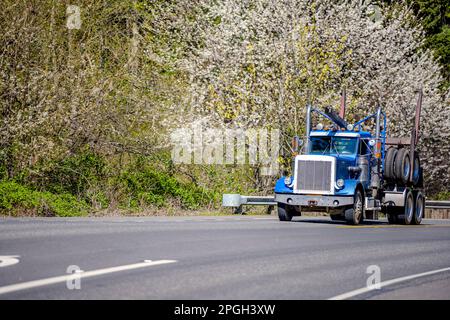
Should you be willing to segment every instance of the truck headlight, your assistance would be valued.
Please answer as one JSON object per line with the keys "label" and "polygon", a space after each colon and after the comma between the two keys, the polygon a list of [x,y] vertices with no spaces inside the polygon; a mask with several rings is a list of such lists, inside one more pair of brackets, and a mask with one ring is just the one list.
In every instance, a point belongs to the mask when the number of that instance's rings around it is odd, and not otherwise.
{"label": "truck headlight", "polygon": [[287,176],[289,177],[285,177],[284,182],[286,186],[289,186],[291,183],[291,177]]}
{"label": "truck headlight", "polygon": [[344,180],[342,179],[338,179],[336,182],[336,186],[340,189],[344,187]]}

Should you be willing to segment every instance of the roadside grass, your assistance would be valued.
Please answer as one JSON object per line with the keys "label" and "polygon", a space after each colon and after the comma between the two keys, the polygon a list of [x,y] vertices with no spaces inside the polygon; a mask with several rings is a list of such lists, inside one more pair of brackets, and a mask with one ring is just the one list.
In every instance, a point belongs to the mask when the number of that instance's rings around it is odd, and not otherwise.
{"label": "roadside grass", "polygon": [[20,215],[31,216],[59,216],[63,217],[78,216],[86,216],[89,211],[89,206],[85,201],[77,199],[76,197],[68,193],[56,194],[49,192],[45,192],[37,191],[13,181],[0,181],[0,213],[3,215],[16,216]]}
{"label": "roadside grass", "polygon": [[217,192],[196,181],[195,177],[191,179],[170,169],[170,155],[160,155],[159,158],[143,157],[125,160],[120,164],[116,158],[108,162],[99,155],[88,150],[80,154],[74,155],[58,161],[50,161],[38,163],[32,168],[19,171],[10,179],[6,178],[5,169],[0,172],[0,201],[0,214],[11,216],[66,216],[149,215],[178,215],[178,211],[214,210],[220,196]]}
{"label": "roadside grass", "polygon": [[[155,175],[151,172],[141,172],[137,176],[127,177],[127,187],[128,195],[135,195],[136,202],[128,202],[113,209],[105,208],[98,210],[93,209],[92,205],[85,200],[66,192],[57,193],[36,190],[30,186],[11,180],[0,180],[0,215],[17,217],[19,216],[70,217],[95,216],[99,217],[107,216],[236,216],[231,208],[202,208],[198,196],[206,195],[191,185],[183,185],[163,174]],[[267,207],[245,207],[244,215],[252,216],[267,215]],[[152,196],[148,201],[140,201],[143,189],[156,190],[158,196],[162,198],[163,202],[156,201]],[[153,188],[151,189],[143,181],[152,181]],[[151,191],[144,194],[152,195]],[[207,201],[211,199],[206,197]]]}

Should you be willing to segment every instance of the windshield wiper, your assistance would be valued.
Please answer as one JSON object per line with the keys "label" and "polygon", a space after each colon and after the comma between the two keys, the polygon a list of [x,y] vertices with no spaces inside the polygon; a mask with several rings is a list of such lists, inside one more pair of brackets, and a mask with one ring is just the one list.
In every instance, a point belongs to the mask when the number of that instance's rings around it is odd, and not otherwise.
{"label": "windshield wiper", "polygon": [[334,146],[334,150],[335,150],[338,156],[340,156],[340,154],[337,149],[335,144],[334,143],[333,139],[331,142],[332,146]]}
{"label": "windshield wiper", "polygon": [[328,149],[329,147],[330,149],[330,153],[331,151],[331,146],[329,143],[322,153],[322,155],[324,155]]}

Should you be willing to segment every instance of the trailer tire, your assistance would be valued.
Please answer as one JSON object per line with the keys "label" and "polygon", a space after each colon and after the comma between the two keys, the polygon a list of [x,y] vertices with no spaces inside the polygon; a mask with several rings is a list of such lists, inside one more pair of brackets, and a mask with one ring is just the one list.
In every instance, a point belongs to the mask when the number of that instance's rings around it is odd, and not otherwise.
{"label": "trailer tire", "polygon": [[414,216],[414,206],[415,200],[413,194],[413,193],[409,188],[406,193],[404,205],[402,214],[398,215],[398,219],[400,223],[407,225],[409,225],[413,222]]}
{"label": "trailer tire", "polygon": [[420,164],[420,158],[418,153],[416,152],[414,152],[414,157],[413,168],[410,169],[413,170],[412,177],[412,181],[411,181],[414,186],[417,186],[419,182],[420,178],[421,171]]}
{"label": "trailer tire", "polygon": [[289,205],[284,204],[279,202],[277,205],[278,215],[280,221],[291,221],[293,216],[293,213],[294,209]]}
{"label": "trailer tire", "polygon": [[422,221],[424,215],[425,205],[425,198],[422,192],[418,191],[415,197],[414,210],[414,215],[412,223],[416,225],[419,225]]}
{"label": "trailer tire", "polygon": [[396,178],[405,184],[409,183],[409,177],[411,168],[410,165],[409,154],[408,149],[404,148],[403,148],[398,151],[398,152],[395,159],[395,170],[394,168]]}
{"label": "trailer tire", "polygon": [[355,192],[354,199],[354,203],[353,208],[352,208],[345,210],[345,218],[348,224],[357,225],[361,222],[362,222],[364,215],[364,195],[361,189],[357,188]]}
{"label": "trailer tire", "polygon": [[394,179],[396,178],[395,173],[395,159],[397,155],[398,151],[398,149],[394,147],[390,147],[386,153],[384,175],[385,173],[386,178],[390,179]]}

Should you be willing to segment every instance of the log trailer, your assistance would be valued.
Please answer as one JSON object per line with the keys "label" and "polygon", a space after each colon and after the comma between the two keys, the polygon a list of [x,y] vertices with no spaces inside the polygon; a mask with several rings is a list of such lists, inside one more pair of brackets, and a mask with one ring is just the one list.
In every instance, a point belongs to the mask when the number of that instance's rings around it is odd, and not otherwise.
{"label": "log trailer", "polygon": [[[283,176],[277,180],[275,187],[275,199],[278,209],[279,221],[291,221],[292,217],[308,211],[328,213],[332,220],[341,220],[354,225],[361,223],[365,219],[378,219],[378,212],[385,213],[390,224],[420,224],[424,215],[425,199],[423,173],[417,148],[422,100],[422,92],[420,90],[415,111],[414,124],[409,138],[395,138],[386,136],[387,118],[381,107],[374,113],[353,124],[348,124],[345,120],[345,98],[341,99],[341,107],[339,115],[330,108],[325,108],[324,112],[308,104],[306,112],[306,139],[303,147],[304,153],[293,156],[293,167],[292,174]],[[312,117],[313,112],[327,119],[333,124],[327,129],[320,123],[312,127]],[[364,131],[363,124],[375,120],[375,132]],[[297,152],[302,142],[296,136],[293,141]]]}

